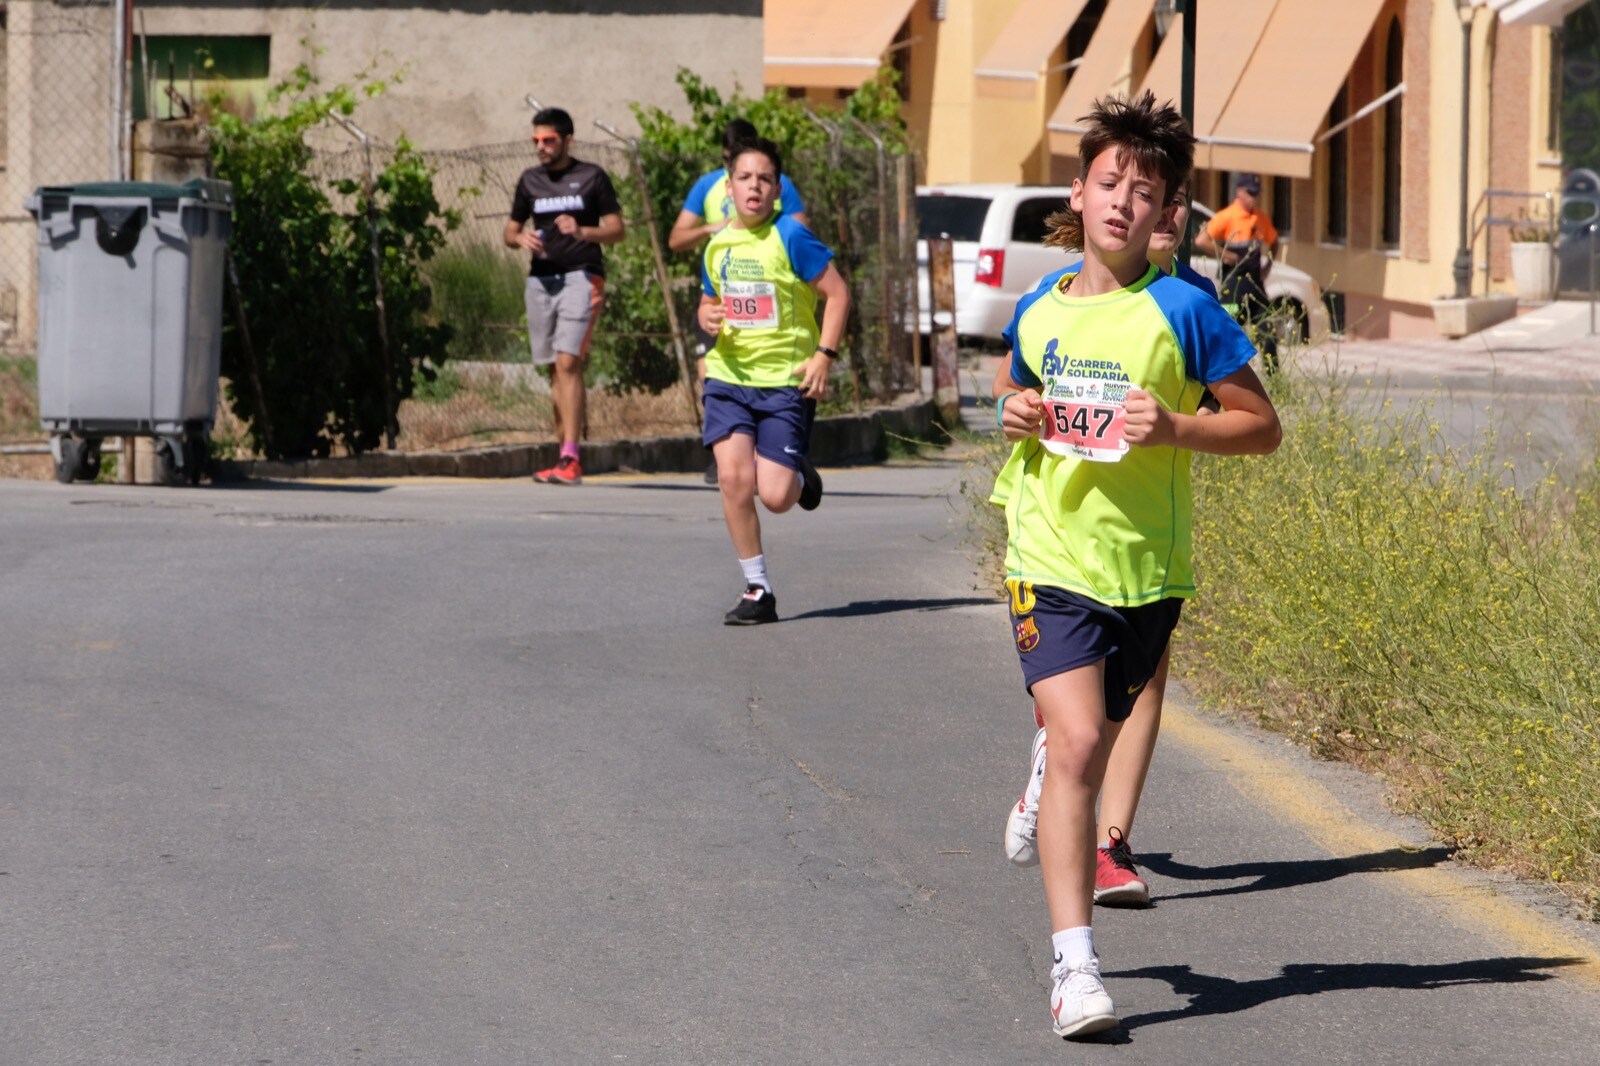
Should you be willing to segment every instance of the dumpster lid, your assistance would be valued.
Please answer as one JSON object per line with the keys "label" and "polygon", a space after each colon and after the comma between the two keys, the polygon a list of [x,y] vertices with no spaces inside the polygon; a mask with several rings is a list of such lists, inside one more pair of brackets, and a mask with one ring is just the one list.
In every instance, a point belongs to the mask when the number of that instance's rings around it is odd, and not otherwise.
{"label": "dumpster lid", "polygon": [[57,199],[61,198],[132,199],[169,201],[186,199],[231,204],[231,183],[212,179],[194,178],[180,185],[164,183],[140,182],[96,182],[38,187],[35,197]]}

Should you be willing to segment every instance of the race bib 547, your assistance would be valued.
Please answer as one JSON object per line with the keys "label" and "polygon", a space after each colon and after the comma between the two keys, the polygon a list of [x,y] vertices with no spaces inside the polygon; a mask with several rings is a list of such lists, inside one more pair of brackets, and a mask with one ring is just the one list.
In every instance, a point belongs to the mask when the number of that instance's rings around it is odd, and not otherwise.
{"label": "race bib 547", "polygon": [[1044,407],[1039,433],[1043,445],[1052,452],[1098,462],[1115,462],[1120,460],[1129,447],[1124,439],[1125,417],[1124,403],[1129,386],[1125,383],[1078,377],[1058,377],[1047,382],[1043,393]]}

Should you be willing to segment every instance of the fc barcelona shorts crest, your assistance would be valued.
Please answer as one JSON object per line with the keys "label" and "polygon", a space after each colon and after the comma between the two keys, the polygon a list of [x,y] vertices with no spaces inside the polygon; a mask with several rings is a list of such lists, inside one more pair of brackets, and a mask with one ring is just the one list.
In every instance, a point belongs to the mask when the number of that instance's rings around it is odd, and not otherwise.
{"label": "fc barcelona shorts crest", "polygon": [[1105,703],[1108,720],[1120,722],[1128,717],[1140,693],[1155,673],[1180,615],[1182,599],[1170,598],[1137,607],[1113,607],[1065,589],[1008,579],[1011,628],[1029,693],[1038,681],[1105,659]]}

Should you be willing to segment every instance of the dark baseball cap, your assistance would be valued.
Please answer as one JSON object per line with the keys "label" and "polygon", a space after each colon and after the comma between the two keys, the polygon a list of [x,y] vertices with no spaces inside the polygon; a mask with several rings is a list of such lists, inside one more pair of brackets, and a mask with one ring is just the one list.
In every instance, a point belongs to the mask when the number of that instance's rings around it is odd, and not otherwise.
{"label": "dark baseball cap", "polygon": [[1262,187],[1261,179],[1258,174],[1250,173],[1241,173],[1236,180],[1236,188],[1247,191],[1253,195],[1259,195]]}

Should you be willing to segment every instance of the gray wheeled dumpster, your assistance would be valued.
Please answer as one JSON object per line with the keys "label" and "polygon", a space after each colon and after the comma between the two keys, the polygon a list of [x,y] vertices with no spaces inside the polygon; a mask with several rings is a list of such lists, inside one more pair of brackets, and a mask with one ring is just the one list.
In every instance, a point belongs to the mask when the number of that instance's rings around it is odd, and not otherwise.
{"label": "gray wheeled dumpster", "polygon": [[199,178],[180,185],[116,182],[39,188],[24,206],[36,218],[39,253],[38,386],[41,423],[50,434],[58,481],[93,480],[99,473],[103,437],[135,435],[155,437],[155,480],[166,484],[198,483],[206,465],[218,386],[226,243],[231,230],[232,192],[227,182]]}

